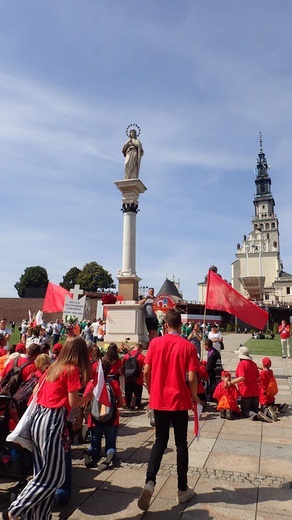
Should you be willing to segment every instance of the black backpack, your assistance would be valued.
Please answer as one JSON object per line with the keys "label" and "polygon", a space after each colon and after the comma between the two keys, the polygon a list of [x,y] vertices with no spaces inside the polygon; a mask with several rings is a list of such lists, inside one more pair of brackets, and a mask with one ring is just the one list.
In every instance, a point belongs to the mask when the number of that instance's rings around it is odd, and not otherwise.
{"label": "black backpack", "polygon": [[137,358],[139,354],[139,352],[137,352],[133,357],[129,352],[129,356],[126,359],[124,365],[124,375],[126,380],[129,381],[135,381],[140,375],[140,369]]}
{"label": "black backpack", "polygon": [[113,424],[116,417],[116,400],[113,389],[110,383],[112,379],[111,377],[107,377],[105,383],[109,401],[110,405],[108,406],[101,404],[94,396],[91,405],[91,413],[94,424],[104,423],[109,424]]}
{"label": "black backpack", "polygon": [[22,416],[25,410],[26,410],[27,404],[32,394],[35,387],[38,383],[39,382],[39,378],[34,372],[27,381],[21,383],[17,391],[13,396],[17,403],[18,408],[19,416]]}
{"label": "black backpack", "polygon": [[23,369],[27,366],[33,362],[29,361],[18,366],[18,360],[22,358],[18,357],[14,359],[13,366],[4,378],[1,384],[2,389],[0,393],[10,395],[12,398],[19,388],[22,382],[21,375]]}

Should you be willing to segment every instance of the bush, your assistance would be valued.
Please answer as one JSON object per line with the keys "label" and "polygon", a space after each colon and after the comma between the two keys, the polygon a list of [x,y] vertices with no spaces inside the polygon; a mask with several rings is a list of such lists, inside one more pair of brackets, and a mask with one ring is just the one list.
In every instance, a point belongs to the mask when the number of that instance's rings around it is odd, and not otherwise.
{"label": "bush", "polygon": [[275,322],[273,325],[273,331],[276,335],[278,332],[278,330],[279,324]]}
{"label": "bush", "polygon": [[234,331],[234,328],[231,324],[227,324],[226,328],[226,332],[230,332]]}

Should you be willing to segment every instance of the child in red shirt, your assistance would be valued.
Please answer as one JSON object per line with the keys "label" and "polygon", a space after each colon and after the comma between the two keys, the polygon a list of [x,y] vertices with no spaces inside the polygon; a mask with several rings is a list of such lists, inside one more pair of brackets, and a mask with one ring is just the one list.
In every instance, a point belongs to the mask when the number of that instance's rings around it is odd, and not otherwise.
{"label": "child in red shirt", "polygon": [[276,381],[273,374],[273,370],[271,368],[271,359],[267,357],[262,359],[262,367],[257,367],[260,369],[260,373],[259,388],[260,392],[259,399],[260,409],[262,413],[269,417],[274,421],[278,420],[277,413],[286,411],[288,407],[287,403],[281,404],[275,404],[275,396],[278,392],[277,382]]}
{"label": "child in red shirt", "polygon": [[[88,421],[88,426],[90,433],[91,444],[84,453],[84,460],[86,468],[91,468],[95,466],[100,456],[102,437],[105,436],[105,446],[106,458],[98,464],[98,469],[101,470],[107,469],[114,458],[116,453],[116,441],[119,423],[119,416],[118,407],[123,407],[123,399],[119,383],[112,375],[108,380],[116,399],[116,408],[114,414],[114,419],[107,422],[97,421],[89,412]],[[85,390],[84,395],[86,396],[88,392],[92,392],[98,381],[98,371],[96,369],[93,380],[89,382]],[[111,363],[105,358],[101,360],[105,381],[110,373],[111,367]]]}
{"label": "child in red shirt", "polygon": [[221,373],[221,381],[215,389],[213,396],[218,402],[217,409],[220,413],[221,418],[225,418],[230,420],[234,417],[238,417],[241,415],[240,410],[237,404],[237,400],[239,396],[239,393],[236,386],[226,386],[226,383],[231,381],[231,372],[223,370]]}

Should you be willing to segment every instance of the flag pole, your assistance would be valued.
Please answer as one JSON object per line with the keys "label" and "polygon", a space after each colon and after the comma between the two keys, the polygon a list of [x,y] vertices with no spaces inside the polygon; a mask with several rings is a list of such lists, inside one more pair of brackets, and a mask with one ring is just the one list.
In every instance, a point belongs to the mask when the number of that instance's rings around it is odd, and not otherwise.
{"label": "flag pole", "polygon": [[[204,339],[206,327],[206,302],[208,294],[209,278],[209,269],[208,274],[207,281],[207,285],[205,297],[204,313],[203,324],[203,345],[204,343]],[[201,358],[203,361],[204,356],[204,352],[202,349],[202,354]],[[206,355],[207,357],[207,354]]]}

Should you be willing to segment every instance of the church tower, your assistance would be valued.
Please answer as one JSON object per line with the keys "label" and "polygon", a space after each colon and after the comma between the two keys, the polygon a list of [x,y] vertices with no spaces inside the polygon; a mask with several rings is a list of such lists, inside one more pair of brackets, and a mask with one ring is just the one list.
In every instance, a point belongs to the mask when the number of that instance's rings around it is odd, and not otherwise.
{"label": "church tower", "polygon": [[237,244],[236,260],[232,265],[232,286],[246,297],[259,301],[263,301],[267,304],[272,304],[279,299],[276,281],[282,285],[280,279],[282,274],[288,274],[283,272],[283,267],[280,258],[279,229],[279,223],[276,215],[274,211],[275,207],[275,202],[271,190],[271,181],[268,171],[269,167],[263,149],[261,132],[260,135],[260,149],[257,160],[255,185],[256,190],[253,202],[255,210],[252,220],[252,230],[248,235],[244,235],[242,244]]}

